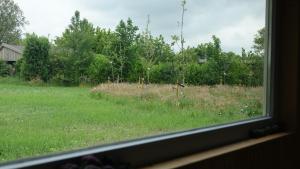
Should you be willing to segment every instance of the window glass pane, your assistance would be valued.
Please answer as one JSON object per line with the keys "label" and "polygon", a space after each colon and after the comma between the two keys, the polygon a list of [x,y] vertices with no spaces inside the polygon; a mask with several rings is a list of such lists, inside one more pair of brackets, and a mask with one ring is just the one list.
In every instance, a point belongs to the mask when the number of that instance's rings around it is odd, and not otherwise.
{"label": "window glass pane", "polygon": [[0,140],[0,162],[100,145],[161,134],[230,123],[265,116],[266,112],[265,95],[267,90],[265,71],[266,22],[266,0],[166,0],[162,1],[156,0],[82,0],[0,0]]}

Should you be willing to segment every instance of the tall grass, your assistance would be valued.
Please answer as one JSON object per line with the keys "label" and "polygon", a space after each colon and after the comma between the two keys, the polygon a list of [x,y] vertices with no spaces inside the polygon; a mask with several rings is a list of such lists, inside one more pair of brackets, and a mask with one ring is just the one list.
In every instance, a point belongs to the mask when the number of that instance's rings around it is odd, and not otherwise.
{"label": "tall grass", "polygon": [[[137,84],[103,84],[94,88],[86,87],[64,87],[54,86],[47,84],[39,84],[23,82],[17,79],[9,78],[0,78],[0,161],[5,161],[80,148],[153,135],[226,123],[246,119],[254,116],[261,115],[262,93],[262,87],[255,88],[224,86],[191,86],[184,88],[183,95],[178,99],[173,85],[148,85],[143,88]],[[181,102],[177,107],[177,101]]]}
{"label": "tall grass", "polygon": [[217,111],[230,110],[235,109],[235,111],[243,112],[244,108],[248,106],[248,105],[252,108],[261,113],[262,111],[263,90],[262,87],[227,86],[222,85],[212,86],[188,86],[183,88],[179,86],[179,94],[177,94],[177,90],[178,86],[174,85],[160,85],[152,84],[143,86],[139,84],[119,83],[120,84],[108,83],[106,84],[101,84],[97,86],[92,89],[92,93],[104,94],[117,97],[127,97],[136,98],[144,100],[156,100],[160,102],[168,104],[177,105],[180,107],[185,107],[194,108],[200,110],[208,110],[212,112]]}

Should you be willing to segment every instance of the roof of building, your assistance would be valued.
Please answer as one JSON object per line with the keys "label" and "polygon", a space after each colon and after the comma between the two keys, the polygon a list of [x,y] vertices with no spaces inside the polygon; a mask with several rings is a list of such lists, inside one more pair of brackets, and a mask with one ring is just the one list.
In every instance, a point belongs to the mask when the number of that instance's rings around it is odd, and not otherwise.
{"label": "roof of building", "polygon": [[23,50],[24,50],[24,46],[17,45],[13,45],[4,43],[2,43],[0,47],[0,49],[4,47],[5,47],[14,51],[20,54],[22,54]]}

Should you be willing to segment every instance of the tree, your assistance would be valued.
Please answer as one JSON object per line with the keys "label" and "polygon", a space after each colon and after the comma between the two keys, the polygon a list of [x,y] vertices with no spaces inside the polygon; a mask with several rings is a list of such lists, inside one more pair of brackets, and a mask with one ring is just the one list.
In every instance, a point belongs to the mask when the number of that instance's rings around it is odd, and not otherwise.
{"label": "tree", "polygon": [[[181,3],[182,10],[181,17],[181,21],[177,23],[180,27],[180,36],[175,35],[171,36],[172,40],[173,40],[172,44],[174,47],[175,43],[179,48],[180,50],[179,57],[180,55],[179,62],[179,67],[180,77],[182,80],[183,85],[185,82],[185,70],[184,70],[187,65],[186,64],[186,57],[184,52],[185,52],[184,46],[185,42],[184,35],[184,19],[185,13],[187,10],[185,6],[186,6],[186,0],[182,0]],[[179,44],[178,42],[179,40]]]}
{"label": "tree", "polygon": [[263,85],[264,73],[264,66],[265,46],[265,35],[266,31],[265,28],[263,28],[259,30],[258,31],[254,38],[254,44],[252,48],[253,48],[254,52],[253,51],[249,51],[246,55],[245,49],[243,52],[243,62],[246,63],[247,67],[249,68],[248,81],[247,85],[255,86],[259,86]]}
{"label": "tree", "polygon": [[21,36],[22,31],[22,27],[27,23],[24,16],[22,11],[16,3],[15,4],[13,0],[0,0],[0,44],[3,43],[17,43]]}
{"label": "tree", "polygon": [[151,80],[152,82],[157,83],[165,83],[169,84],[177,82],[174,76],[174,72],[173,67],[170,63],[160,63],[158,64],[153,66],[151,70],[150,69]]}
{"label": "tree", "polygon": [[223,52],[222,55],[223,68],[222,68],[224,73],[222,78],[223,84],[230,85],[241,85],[239,84],[248,85],[249,83],[249,73],[250,71],[248,65],[247,65],[241,60],[244,59],[240,56],[232,52]]}
{"label": "tree", "polygon": [[25,78],[25,80],[29,80],[40,79],[44,81],[48,81],[50,77],[49,76],[50,69],[49,64],[50,66],[49,59],[49,53],[50,45],[48,39],[44,37],[39,37],[34,34],[27,35],[27,36],[25,40],[25,48],[23,52],[23,59],[21,67],[21,76]]}
{"label": "tree", "polygon": [[254,40],[254,44],[252,48],[254,49],[255,54],[256,54],[262,57],[264,56],[265,48],[265,32],[266,34],[265,28],[262,28],[262,30],[261,28],[255,36]]}
{"label": "tree", "polygon": [[117,47],[116,51],[116,55],[114,59],[119,68],[119,72],[121,77],[121,80],[124,80],[128,76],[130,72],[133,68],[136,60],[134,53],[133,45],[136,40],[137,36],[136,32],[137,32],[139,28],[138,27],[133,25],[133,22],[129,17],[126,23],[122,19],[119,23],[116,28],[117,43],[115,44]]}
{"label": "tree", "polygon": [[262,56],[256,54],[251,51],[249,51],[246,58],[244,58],[244,61],[249,69],[250,70],[248,76],[248,84],[246,85],[255,86],[259,86],[263,85],[264,73],[264,60]]}
{"label": "tree", "polygon": [[95,49],[95,30],[92,24],[86,19],[80,19],[80,12],[76,11],[74,16],[72,17],[71,22],[68,28],[64,32],[62,37],[55,39],[55,43],[60,49],[61,53],[61,57],[63,57],[65,61],[65,65],[66,69],[65,68],[64,75],[65,81],[69,81],[69,83],[78,84],[78,83],[86,81],[88,76],[88,69],[90,65],[93,58],[93,52]]}
{"label": "tree", "polygon": [[109,29],[108,30],[97,27],[96,29],[95,36],[96,41],[95,48],[95,52],[96,54],[100,54],[106,56],[109,61],[111,69],[111,80],[114,81],[115,81],[116,77],[115,76],[115,71],[113,70],[117,69],[116,66],[115,59],[117,55],[117,45],[116,45],[118,41],[117,40],[117,34]]}
{"label": "tree", "polygon": [[105,55],[110,57],[114,55],[115,55],[116,49],[117,48],[115,44],[117,43],[117,38],[116,33],[110,30],[111,29],[105,30],[107,29],[102,29],[99,27],[97,27],[95,33],[95,53]]}
{"label": "tree", "polygon": [[90,77],[92,82],[96,84],[101,83],[107,81],[110,76],[112,72],[111,65],[109,60],[106,56],[98,54],[97,54],[94,59],[92,63],[89,68],[89,77]]}
{"label": "tree", "polygon": [[142,53],[143,58],[142,62],[144,69],[145,71],[146,69],[147,78],[147,82],[150,83],[150,70],[155,62],[155,59],[157,58],[154,57],[155,51],[154,47],[153,38],[149,29],[150,21],[150,15],[148,15],[147,19],[146,28],[144,32],[142,33],[142,37],[139,39],[141,39],[140,44],[141,45],[143,49],[142,48],[143,55]]}

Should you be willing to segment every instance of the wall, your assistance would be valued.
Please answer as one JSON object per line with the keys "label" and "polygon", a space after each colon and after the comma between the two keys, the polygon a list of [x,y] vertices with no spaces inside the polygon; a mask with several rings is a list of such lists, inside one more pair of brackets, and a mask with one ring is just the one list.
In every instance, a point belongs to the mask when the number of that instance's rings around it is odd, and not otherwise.
{"label": "wall", "polygon": [[5,61],[16,61],[20,59],[21,57],[22,56],[18,53],[12,50],[5,47],[4,46],[0,52],[1,53],[0,55],[0,59],[4,60]]}

